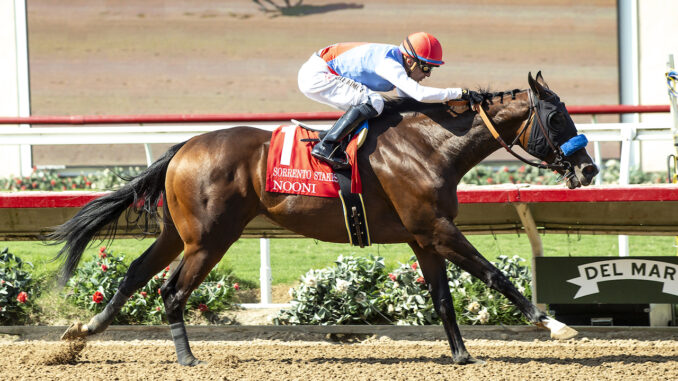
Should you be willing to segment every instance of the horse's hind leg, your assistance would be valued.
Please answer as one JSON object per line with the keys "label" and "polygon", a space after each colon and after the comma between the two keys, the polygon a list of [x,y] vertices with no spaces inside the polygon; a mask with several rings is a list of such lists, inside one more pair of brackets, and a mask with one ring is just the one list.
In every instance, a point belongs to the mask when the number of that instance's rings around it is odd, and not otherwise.
{"label": "horse's hind leg", "polygon": [[456,319],[456,315],[454,310],[453,299],[450,292],[446,272],[445,259],[433,251],[420,248],[418,244],[410,244],[416,256],[425,279],[434,304],[435,310],[441,318],[448,340],[452,353],[453,361],[458,364],[479,363],[483,362],[476,359],[471,356],[465,347]]}
{"label": "horse's hind leg", "polygon": [[103,311],[93,317],[86,325],[74,324],[63,334],[62,338],[67,339],[86,336],[102,332],[108,327],[124,304],[134,293],[138,289],[142,287],[156,274],[171,263],[180,253],[183,247],[183,243],[172,223],[167,223],[158,238],[142,255],[132,262],[124,278],[115,294],[107,304]]}
{"label": "horse's hind leg", "polygon": [[163,298],[167,316],[178,359],[178,363],[182,365],[194,366],[202,363],[191,352],[184,323],[183,314],[188,299],[193,290],[198,287],[211,270],[219,261],[227,249],[238,237],[207,246],[196,244],[186,244],[183,258],[177,269],[161,288],[161,293]]}

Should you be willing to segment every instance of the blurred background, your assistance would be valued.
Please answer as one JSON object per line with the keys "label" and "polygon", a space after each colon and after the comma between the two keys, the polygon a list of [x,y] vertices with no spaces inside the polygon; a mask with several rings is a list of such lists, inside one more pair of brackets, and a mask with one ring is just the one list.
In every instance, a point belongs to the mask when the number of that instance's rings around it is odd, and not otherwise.
{"label": "blurred background", "polygon": [[[570,105],[618,104],[617,3],[613,0],[578,1],[564,0],[542,1],[531,0],[433,1],[374,0],[364,1],[302,0],[282,1],[151,0],[139,1],[108,0],[29,0],[27,4],[31,113],[37,115],[248,113],[316,111],[334,111],[329,107],[307,99],[297,89],[297,70],[313,52],[333,43],[345,41],[363,41],[399,44],[408,33],[427,30],[442,42],[445,64],[424,81],[425,86],[487,88],[496,91],[527,87],[527,73],[541,70],[549,85]],[[113,159],[118,165],[141,165],[145,163],[144,152],[138,147],[116,145],[111,147],[53,146],[34,146],[33,157],[35,165],[60,164],[73,166],[110,164]],[[163,153],[166,147],[160,146],[153,149],[155,156]]]}

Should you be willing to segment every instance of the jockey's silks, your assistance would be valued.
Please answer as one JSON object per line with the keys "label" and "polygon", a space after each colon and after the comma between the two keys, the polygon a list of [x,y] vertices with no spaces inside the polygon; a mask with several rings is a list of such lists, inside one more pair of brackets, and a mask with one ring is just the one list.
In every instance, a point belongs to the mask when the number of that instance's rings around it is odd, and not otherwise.
{"label": "jockey's silks", "polygon": [[374,91],[388,91],[393,90],[395,85],[375,73],[375,68],[384,60],[394,60],[402,64],[403,61],[402,54],[397,46],[388,44],[366,43],[339,43],[327,47],[319,51],[318,55],[326,61],[328,66],[332,72],[340,76],[349,78],[364,85]]}

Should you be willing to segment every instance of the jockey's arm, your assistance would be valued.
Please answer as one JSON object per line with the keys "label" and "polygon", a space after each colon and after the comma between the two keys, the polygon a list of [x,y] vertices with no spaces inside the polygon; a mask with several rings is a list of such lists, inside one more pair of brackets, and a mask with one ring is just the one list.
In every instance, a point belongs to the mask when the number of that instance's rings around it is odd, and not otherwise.
{"label": "jockey's arm", "polygon": [[398,62],[392,59],[384,59],[375,69],[376,74],[387,80],[395,86],[397,91],[398,95],[404,95],[415,99],[421,102],[443,102],[454,99],[460,98],[462,94],[462,88],[439,88],[423,86],[418,83],[407,75],[404,67]]}

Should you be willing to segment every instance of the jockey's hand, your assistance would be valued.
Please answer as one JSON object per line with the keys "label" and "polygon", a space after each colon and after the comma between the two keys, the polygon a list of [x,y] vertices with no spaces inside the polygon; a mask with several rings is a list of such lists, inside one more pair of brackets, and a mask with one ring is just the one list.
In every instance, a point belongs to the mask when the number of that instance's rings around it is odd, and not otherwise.
{"label": "jockey's hand", "polygon": [[482,94],[468,89],[463,89],[461,99],[464,100],[469,101],[471,108],[473,108],[475,104],[482,104],[484,98]]}

